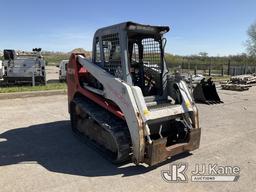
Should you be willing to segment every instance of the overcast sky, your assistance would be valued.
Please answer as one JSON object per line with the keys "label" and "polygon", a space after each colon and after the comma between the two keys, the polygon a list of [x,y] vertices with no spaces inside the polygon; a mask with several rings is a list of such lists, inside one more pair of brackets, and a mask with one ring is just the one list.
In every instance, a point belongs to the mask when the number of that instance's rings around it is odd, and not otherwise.
{"label": "overcast sky", "polygon": [[167,25],[171,27],[171,31],[166,35],[168,40],[166,50],[172,54],[187,55],[196,54],[203,51],[207,52],[211,55],[225,55],[241,53],[245,52],[244,42],[248,39],[246,32],[249,25],[256,21],[256,1],[254,0],[176,0],[148,1],[130,0],[122,1],[110,0],[106,1],[94,0],[89,1],[83,0],[70,1],[60,0],[42,0],[40,1],[22,0],[5,1],[0,2],[0,16],[1,20],[0,35],[0,49],[10,48],[15,49],[30,50],[34,47],[41,47],[45,50],[62,51],[69,51],[77,47],[81,47],[87,50],[91,50],[93,34],[98,28],[126,21],[132,21],[146,24],[163,25]]}

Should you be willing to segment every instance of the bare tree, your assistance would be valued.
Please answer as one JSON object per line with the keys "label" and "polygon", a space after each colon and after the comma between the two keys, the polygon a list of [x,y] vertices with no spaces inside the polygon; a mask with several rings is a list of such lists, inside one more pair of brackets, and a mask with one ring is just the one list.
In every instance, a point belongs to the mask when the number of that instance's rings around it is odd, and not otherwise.
{"label": "bare tree", "polygon": [[256,57],[256,22],[254,23],[249,27],[247,31],[248,37],[249,37],[247,41],[246,40],[247,51],[250,56],[252,56]]}

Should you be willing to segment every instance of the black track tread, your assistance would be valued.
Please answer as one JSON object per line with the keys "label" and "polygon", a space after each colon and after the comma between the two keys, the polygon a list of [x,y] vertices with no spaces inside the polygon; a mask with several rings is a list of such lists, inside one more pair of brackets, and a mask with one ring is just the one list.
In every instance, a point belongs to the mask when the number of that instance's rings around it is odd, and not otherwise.
{"label": "black track tread", "polygon": [[95,141],[94,143],[98,149],[104,153],[104,157],[105,157],[113,162],[111,163],[121,163],[126,161],[129,160],[131,151],[131,141],[129,131],[127,125],[125,121],[116,117],[115,115],[88,99],[83,97],[78,97],[73,100],[74,103],[85,112],[105,130],[112,135],[112,136],[115,140],[118,146],[117,145],[118,150],[118,154],[116,159],[109,157],[106,149],[102,149],[102,146],[98,144]]}

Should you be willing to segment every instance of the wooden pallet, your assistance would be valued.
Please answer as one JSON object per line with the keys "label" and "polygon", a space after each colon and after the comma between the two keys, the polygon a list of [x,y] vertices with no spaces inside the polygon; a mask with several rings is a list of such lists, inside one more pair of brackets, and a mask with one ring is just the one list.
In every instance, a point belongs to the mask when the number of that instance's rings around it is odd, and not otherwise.
{"label": "wooden pallet", "polygon": [[247,84],[256,83],[256,75],[254,74],[252,75],[240,75],[231,77],[230,81],[233,83],[240,84]]}
{"label": "wooden pallet", "polygon": [[235,84],[223,84],[221,85],[222,89],[227,90],[239,91],[243,91],[250,90],[248,89],[253,86],[249,85]]}

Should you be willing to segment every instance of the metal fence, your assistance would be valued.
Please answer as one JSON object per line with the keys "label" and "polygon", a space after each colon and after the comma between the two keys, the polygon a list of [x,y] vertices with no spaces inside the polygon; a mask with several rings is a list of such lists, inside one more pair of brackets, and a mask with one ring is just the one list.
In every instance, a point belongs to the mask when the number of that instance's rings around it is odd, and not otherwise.
{"label": "metal fence", "polygon": [[230,66],[229,70],[229,74],[232,76],[239,75],[247,74],[251,74],[256,73],[256,65],[252,66],[248,65],[243,65],[245,66]]}
{"label": "metal fence", "polygon": [[250,74],[256,73],[256,65],[248,65],[246,64],[242,65],[222,64],[194,64],[185,63],[181,64],[168,64],[169,69],[173,72],[178,70],[179,71],[182,73],[199,74],[201,74],[209,76],[220,76],[229,75],[233,76],[237,75]]}

